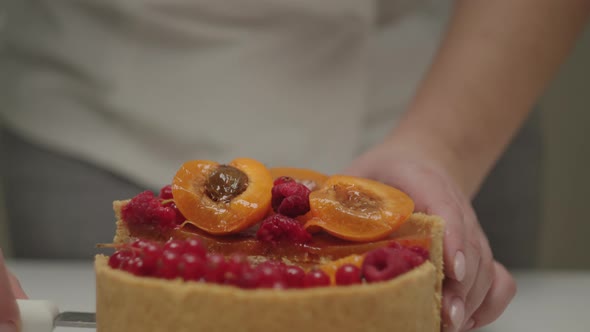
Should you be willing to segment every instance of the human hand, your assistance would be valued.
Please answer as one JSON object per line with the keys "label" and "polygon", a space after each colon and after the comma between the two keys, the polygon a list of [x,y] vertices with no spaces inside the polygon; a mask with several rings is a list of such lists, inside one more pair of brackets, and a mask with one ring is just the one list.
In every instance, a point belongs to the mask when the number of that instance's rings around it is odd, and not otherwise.
{"label": "human hand", "polygon": [[499,317],[516,293],[515,281],[506,269],[494,259],[487,239],[482,230],[469,200],[452,178],[438,162],[417,154],[400,154],[389,146],[384,144],[374,148],[356,160],[344,173],[352,175],[366,177],[391,185],[405,192],[413,198],[417,211],[441,216],[446,222],[444,245],[445,280],[443,288],[443,326],[445,331],[466,331],[489,324]]}
{"label": "human hand", "polygon": [[17,327],[20,323],[20,317],[16,299],[22,299],[27,298],[27,296],[21,287],[19,282],[13,274],[9,272],[5,265],[3,254],[0,248],[0,332],[17,332]]}

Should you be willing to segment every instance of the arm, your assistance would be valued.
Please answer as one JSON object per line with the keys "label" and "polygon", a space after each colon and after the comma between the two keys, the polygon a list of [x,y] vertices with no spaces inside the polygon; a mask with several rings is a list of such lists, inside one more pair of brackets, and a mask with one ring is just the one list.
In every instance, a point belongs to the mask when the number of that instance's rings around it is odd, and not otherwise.
{"label": "arm", "polygon": [[504,1],[458,0],[447,34],[431,67],[417,93],[409,110],[389,139],[392,146],[414,154],[419,153],[433,155],[457,182],[467,196],[471,197],[524,120],[536,101],[575,43],[587,20],[590,12],[590,0],[532,0]]}
{"label": "arm", "polygon": [[416,202],[416,210],[442,216],[446,223],[444,247],[445,282],[443,292],[443,314],[445,331],[463,331],[484,326],[497,319],[510,302],[516,291],[514,279],[502,265],[495,261],[485,235],[472,208],[470,200],[493,165],[524,120],[535,102],[574,44],[590,13],[590,1],[586,0],[458,0],[448,32],[407,113],[386,141],[361,156],[346,170],[349,174],[368,177],[396,186],[409,194]]}

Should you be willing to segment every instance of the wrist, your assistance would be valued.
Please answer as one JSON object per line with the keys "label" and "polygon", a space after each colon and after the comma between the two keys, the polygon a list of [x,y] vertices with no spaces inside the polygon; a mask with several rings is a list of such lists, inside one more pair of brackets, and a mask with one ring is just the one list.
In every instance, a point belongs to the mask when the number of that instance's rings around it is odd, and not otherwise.
{"label": "wrist", "polygon": [[473,196],[479,185],[478,176],[466,166],[467,161],[462,158],[459,152],[460,148],[443,138],[428,131],[414,130],[407,130],[400,128],[387,137],[383,144],[388,153],[399,156],[404,159],[417,163],[425,165],[429,165],[444,176],[449,177],[459,186],[463,193],[469,197]]}

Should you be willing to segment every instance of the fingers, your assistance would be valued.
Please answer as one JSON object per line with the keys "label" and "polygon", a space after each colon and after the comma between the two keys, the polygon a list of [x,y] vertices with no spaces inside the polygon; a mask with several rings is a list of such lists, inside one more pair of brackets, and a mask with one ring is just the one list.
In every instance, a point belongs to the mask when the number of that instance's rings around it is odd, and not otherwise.
{"label": "fingers", "polygon": [[504,311],[516,293],[516,283],[508,271],[500,264],[494,261],[493,265],[494,269],[494,278],[490,288],[484,300],[477,310],[474,313],[471,318],[474,322],[473,328],[478,328],[489,324],[497,319]]}
{"label": "fingers", "polygon": [[[480,256],[479,264],[473,285],[472,284],[466,297],[465,309],[466,307],[466,317],[469,318],[482,303],[492,284],[495,272],[494,269],[494,263],[492,254],[490,249],[486,242],[482,240],[482,243],[479,250]],[[479,237],[483,239],[483,234]]]}
{"label": "fingers", "polygon": [[8,272],[8,275],[13,292],[14,295],[16,299],[27,299],[28,297],[21,285],[20,282],[12,273]]}
{"label": "fingers", "polygon": [[15,332],[16,331],[16,327],[19,321],[19,312],[13,292],[12,286],[7,269],[6,268],[3,255],[0,248],[0,328],[8,330],[8,326],[11,326]]}

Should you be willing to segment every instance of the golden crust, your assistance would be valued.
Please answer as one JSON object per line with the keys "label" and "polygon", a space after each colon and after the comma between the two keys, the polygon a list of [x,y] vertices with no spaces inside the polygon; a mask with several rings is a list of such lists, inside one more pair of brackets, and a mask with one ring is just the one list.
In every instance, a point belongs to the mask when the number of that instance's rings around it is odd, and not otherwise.
{"label": "golden crust", "polygon": [[[432,235],[431,261],[391,281],[380,283],[340,287],[330,287],[300,290],[244,290],[234,287],[192,282],[173,281],[134,276],[125,272],[109,268],[106,256],[98,255],[95,260],[97,301],[97,332],[200,331],[214,332],[219,331],[298,331],[322,332],[341,331],[388,331],[421,332],[440,331],[441,288],[443,275],[442,257],[443,221],[438,217],[415,213],[396,233],[400,235],[427,234]],[[120,219],[120,209],[126,201],[116,201],[114,206],[118,221],[115,242],[120,243],[129,241],[129,233]]]}

